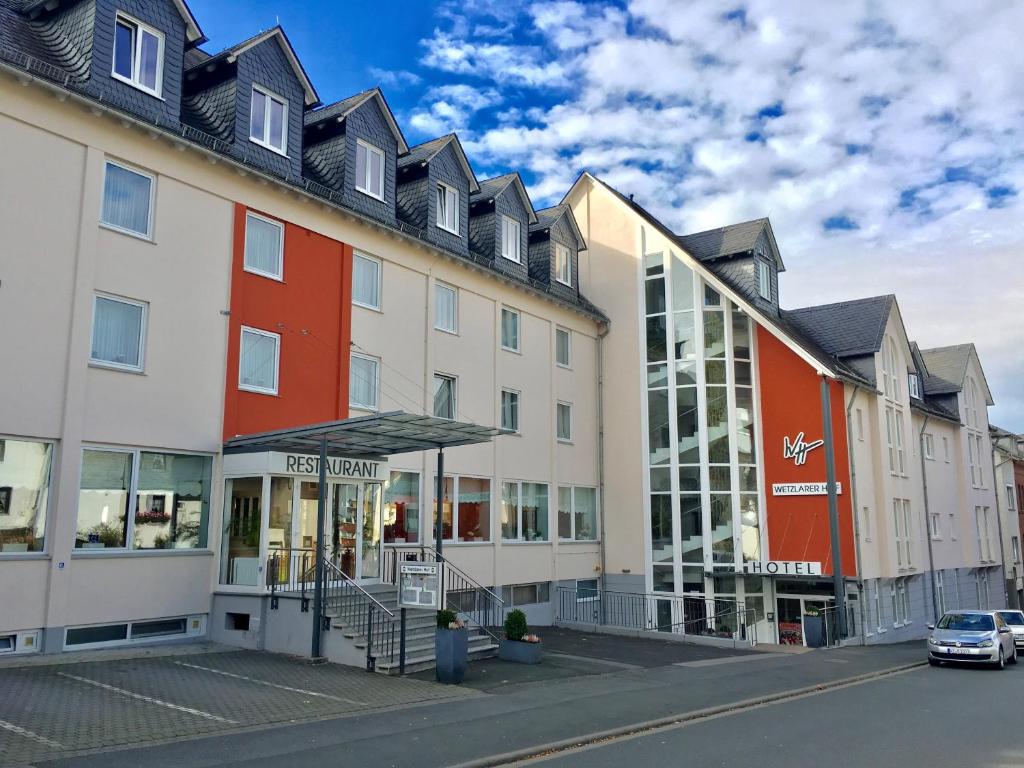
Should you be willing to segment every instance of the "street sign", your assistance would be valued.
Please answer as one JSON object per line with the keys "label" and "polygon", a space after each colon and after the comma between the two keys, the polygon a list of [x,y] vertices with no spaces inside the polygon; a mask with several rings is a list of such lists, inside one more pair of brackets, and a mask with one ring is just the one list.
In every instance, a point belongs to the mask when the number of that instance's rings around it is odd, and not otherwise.
{"label": "street sign", "polygon": [[412,563],[401,563],[400,568],[399,591],[399,607],[426,609],[436,609],[440,607],[440,577],[438,564]]}

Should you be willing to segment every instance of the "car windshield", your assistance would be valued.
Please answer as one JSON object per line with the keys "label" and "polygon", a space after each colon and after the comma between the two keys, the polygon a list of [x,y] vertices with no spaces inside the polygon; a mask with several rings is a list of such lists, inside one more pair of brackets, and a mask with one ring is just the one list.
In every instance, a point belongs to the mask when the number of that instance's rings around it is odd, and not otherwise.
{"label": "car windshield", "polygon": [[951,613],[943,616],[937,626],[939,629],[974,632],[989,632],[994,630],[994,622],[992,617],[988,615],[970,614],[959,614]]}
{"label": "car windshield", "polygon": [[1024,626],[1024,613],[1017,611],[1005,611],[1000,613],[1000,615],[1007,624],[1017,626]]}

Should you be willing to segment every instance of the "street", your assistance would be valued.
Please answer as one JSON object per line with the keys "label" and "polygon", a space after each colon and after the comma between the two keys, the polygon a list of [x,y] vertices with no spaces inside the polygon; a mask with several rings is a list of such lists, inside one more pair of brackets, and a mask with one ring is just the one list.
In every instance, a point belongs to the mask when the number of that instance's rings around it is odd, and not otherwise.
{"label": "street", "polygon": [[836,764],[849,768],[897,765],[908,766],[989,768],[1024,765],[1024,743],[1020,729],[1020,711],[1024,704],[1024,664],[1000,672],[978,668],[923,667],[862,683],[668,728],[637,736],[621,738],[527,762],[547,766],[679,765],[683,755],[687,765],[746,768],[797,768]]}

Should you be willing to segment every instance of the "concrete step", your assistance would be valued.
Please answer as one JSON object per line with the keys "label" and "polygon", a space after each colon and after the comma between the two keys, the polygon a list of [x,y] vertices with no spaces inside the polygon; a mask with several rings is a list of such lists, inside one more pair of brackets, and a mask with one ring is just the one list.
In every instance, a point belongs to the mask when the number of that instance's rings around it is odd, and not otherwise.
{"label": "concrete step", "polygon": [[[406,638],[406,653],[407,657],[423,655],[428,652],[433,654],[434,644],[434,634],[432,634]],[[468,636],[468,645],[471,650],[480,645],[494,642],[490,636],[485,634],[472,635]],[[356,648],[365,649],[367,640],[363,637],[355,640],[354,644]],[[396,636],[394,646],[396,660],[400,643],[400,639]]]}
{"label": "concrete step", "polygon": [[[406,674],[432,669],[436,667],[436,660],[431,646],[429,653],[415,656],[409,656],[407,648],[406,669]],[[489,642],[487,644],[471,645],[468,651],[469,662],[497,656],[498,646],[489,636],[484,636]],[[380,673],[388,675],[399,675],[399,661],[397,656],[393,659],[387,659],[381,658],[377,660],[376,669]]]}

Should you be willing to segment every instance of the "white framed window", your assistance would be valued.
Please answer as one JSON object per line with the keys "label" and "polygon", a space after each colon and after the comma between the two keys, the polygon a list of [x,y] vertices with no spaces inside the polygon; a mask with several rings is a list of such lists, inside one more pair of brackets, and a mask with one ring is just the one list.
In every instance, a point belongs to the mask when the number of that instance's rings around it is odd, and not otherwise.
{"label": "white framed window", "polygon": [[101,216],[101,223],[109,228],[148,239],[152,238],[154,208],[155,176],[112,160],[107,160],[105,164]]}
{"label": "white framed window", "polygon": [[943,576],[943,571],[937,570],[935,573],[935,582],[936,596],[938,604],[938,609],[940,616],[945,613],[946,607],[946,603]]}
{"label": "white framed window", "polygon": [[380,387],[379,370],[380,363],[378,359],[364,355],[352,353],[350,357],[350,406],[358,409],[376,411],[379,407],[379,391]]}
{"label": "white framed window", "polygon": [[898,474],[902,476],[906,475],[904,446],[903,413],[899,410],[894,410],[895,420],[896,453]]}
{"label": "white framed window", "polygon": [[920,379],[916,373],[910,373],[908,376],[908,389],[910,396],[921,400]]}
{"label": "white framed window", "polygon": [[876,631],[879,633],[884,633],[885,631],[881,605],[881,584],[876,581],[873,593],[873,600],[875,609],[876,627]]}
{"label": "white framed window", "polygon": [[457,393],[457,382],[455,377],[443,374],[434,373],[434,387],[433,416],[451,420],[456,419],[457,409],[456,401]]}
{"label": "white framed window", "polygon": [[924,433],[924,455],[926,459],[934,460],[934,439],[933,435],[929,433]]}
{"label": "white framed window", "polygon": [[863,411],[859,407],[855,412],[857,437],[859,441],[864,441],[863,416]]}
{"label": "white framed window", "polygon": [[556,268],[555,272],[556,280],[561,283],[567,285],[571,285],[571,275],[572,263],[570,250],[566,246],[556,243],[554,247],[555,249],[555,264]]}
{"label": "white framed window", "polygon": [[458,296],[457,289],[453,287],[440,282],[435,282],[435,329],[450,333],[457,333],[458,319]]}
{"label": "white framed window", "polygon": [[374,257],[356,253],[354,257],[353,266],[353,303],[359,306],[380,311],[381,305],[382,263]]}
{"label": "white framed window", "polygon": [[355,187],[358,191],[380,200],[384,200],[385,155],[384,151],[358,138],[356,144],[356,166]]}
{"label": "white framed window", "polygon": [[1012,562],[1017,563],[1021,562],[1020,540],[1018,536],[1011,536],[1011,544]]}
{"label": "white framed window", "polygon": [[509,481],[502,484],[501,517],[502,539],[508,541],[549,541],[549,517],[548,484],[516,481]]}
{"label": "white framed window", "polygon": [[90,364],[140,373],[144,368],[146,325],[148,308],[145,303],[104,294],[94,294]]}
{"label": "white framed window", "polygon": [[250,141],[283,155],[287,153],[288,115],[288,103],[286,99],[261,86],[253,84],[252,88],[250,122]]}
{"label": "white framed window", "polygon": [[555,335],[556,364],[561,367],[567,368],[571,368],[571,331],[563,328],[556,328]]}
{"label": "white framed window", "polygon": [[758,260],[758,292],[760,297],[766,300],[771,300],[771,277],[769,264],[763,260]]}
{"label": "white framed window", "polygon": [[506,307],[502,307],[501,314],[501,344],[502,348],[509,351],[520,352],[520,312]]}
{"label": "white framed window", "polygon": [[980,561],[985,562],[990,562],[994,561],[992,542],[991,536],[992,532],[990,522],[990,507],[975,506],[976,527],[978,540]]}
{"label": "white framed window", "polygon": [[941,532],[940,513],[936,512],[929,512],[929,521],[930,535],[933,540],[937,540],[941,539]]}
{"label": "white framed window", "polygon": [[520,417],[519,413],[520,401],[520,392],[513,390],[501,389],[501,429],[518,433],[520,430]]}
{"label": "white framed window", "polygon": [[1015,490],[1013,484],[1005,484],[1006,503],[1008,511],[1015,511],[1016,507]]}
{"label": "white framed window", "polygon": [[944,436],[942,438],[944,460],[946,463],[950,463],[950,459],[949,442],[948,437]]}
{"label": "white framed window", "polygon": [[913,560],[911,526],[912,521],[911,514],[910,501],[903,499],[893,499],[893,508],[894,538],[895,542],[898,568],[903,569],[913,568]]}
{"label": "white framed window", "polygon": [[600,599],[599,581],[596,577],[589,579],[577,579],[575,583],[576,591],[576,602],[592,602]]}
{"label": "white framed window", "polygon": [[12,556],[46,551],[46,533],[52,470],[53,444],[47,441],[0,438],[0,554]]}
{"label": "white framed window", "polygon": [[895,443],[895,415],[893,407],[885,407],[886,435],[888,459],[891,474],[897,474],[897,467]]}
{"label": "white framed window", "polygon": [[899,598],[897,588],[897,584],[894,582],[889,589],[893,620],[893,627],[896,628],[902,626],[901,612],[902,602]]}
{"label": "white framed window", "polygon": [[[486,542],[491,540],[491,517],[492,499],[490,479],[473,477],[462,475],[445,475],[442,484],[443,496],[441,506],[441,518],[443,541],[468,542]],[[436,536],[438,507],[436,496],[436,475],[432,483],[434,500],[432,524],[431,530]]]}
{"label": "white framed window", "polygon": [[521,227],[520,222],[508,216],[501,215],[501,255],[505,258],[517,263],[521,263]]}
{"label": "white framed window", "polygon": [[912,615],[910,595],[907,586],[907,579],[901,579],[898,583],[899,594],[902,604],[903,623],[906,624],[912,623]]}
{"label": "white framed window", "polygon": [[459,236],[459,195],[457,190],[450,186],[439,182],[436,187],[436,225],[441,228]]}
{"label": "white framed window", "polygon": [[872,537],[871,514],[869,506],[863,506],[862,523],[862,530],[865,541],[870,541]]}
{"label": "white framed window", "polygon": [[563,442],[571,442],[572,438],[572,404],[564,402],[558,402],[556,406],[556,433],[558,441]]}
{"label": "white framed window", "polygon": [[262,394],[278,395],[279,380],[280,334],[242,326],[241,331],[239,362],[239,389]]}
{"label": "white framed window", "polygon": [[137,20],[119,12],[116,16],[112,68],[112,77],[159,98],[161,96],[164,52],[164,35],[159,31]]}
{"label": "white framed window", "polygon": [[283,256],[284,226],[281,222],[248,211],[246,217],[243,267],[245,271],[278,280],[283,280]]}
{"label": "white framed window", "polygon": [[597,541],[599,532],[597,518],[598,512],[597,489],[590,487],[558,486],[558,535],[560,540],[571,541]]}

